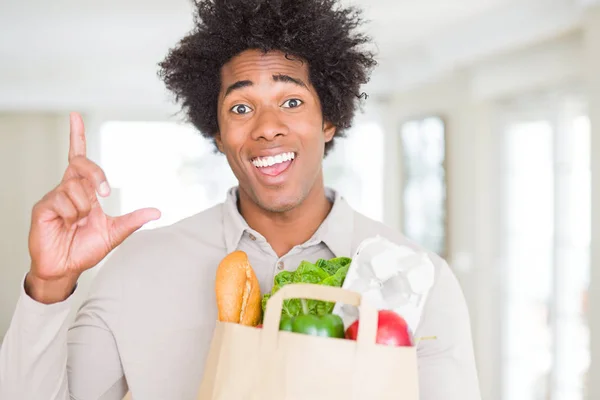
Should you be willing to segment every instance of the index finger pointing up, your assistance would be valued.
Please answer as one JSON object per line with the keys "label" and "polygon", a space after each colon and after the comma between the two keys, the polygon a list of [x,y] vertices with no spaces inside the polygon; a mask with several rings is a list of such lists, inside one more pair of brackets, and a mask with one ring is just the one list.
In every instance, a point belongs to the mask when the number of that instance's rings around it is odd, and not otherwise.
{"label": "index finger pointing up", "polygon": [[78,156],[86,156],[86,142],[84,126],[82,118],[78,113],[72,112],[70,115],[70,140],[69,157],[69,161]]}

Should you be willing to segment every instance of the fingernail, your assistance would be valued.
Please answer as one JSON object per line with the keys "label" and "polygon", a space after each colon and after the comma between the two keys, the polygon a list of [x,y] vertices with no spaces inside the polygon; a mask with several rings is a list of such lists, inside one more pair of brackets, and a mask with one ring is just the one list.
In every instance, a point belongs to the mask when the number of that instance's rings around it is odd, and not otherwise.
{"label": "fingernail", "polygon": [[99,187],[99,194],[103,196],[108,196],[110,192],[110,188],[107,182],[105,181],[106,182],[102,182]]}

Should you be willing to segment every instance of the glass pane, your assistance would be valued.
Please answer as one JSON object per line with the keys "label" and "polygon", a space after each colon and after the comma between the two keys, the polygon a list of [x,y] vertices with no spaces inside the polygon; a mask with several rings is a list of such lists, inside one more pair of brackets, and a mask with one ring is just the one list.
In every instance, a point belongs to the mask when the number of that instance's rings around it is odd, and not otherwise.
{"label": "glass pane", "polygon": [[404,234],[423,246],[441,255],[445,255],[446,248],[446,176],[444,163],[445,159],[445,131],[443,121],[436,117],[431,117],[420,120],[408,122],[402,125],[401,133],[404,177],[403,198],[403,210],[402,217]]}
{"label": "glass pane", "polygon": [[[170,224],[214,205],[224,200],[227,190],[238,183],[223,154],[215,153],[213,143],[204,138],[191,126],[165,122],[123,122],[115,121],[106,123],[101,128],[101,145],[102,163],[111,185],[120,192],[120,213],[130,212],[138,208],[150,206],[159,208],[162,213],[161,219],[147,224],[146,229]],[[324,167],[325,183],[340,191],[352,206],[360,212],[376,220],[383,220],[384,170],[383,157],[384,135],[380,126],[374,123],[362,123],[355,126],[345,139],[339,140],[335,148],[325,160]]]}
{"label": "glass pane", "polygon": [[506,153],[507,166],[505,179],[506,233],[505,315],[503,357],[503,397],[508,400],[581,400],[585,398],[587,372],[590,363],[589,334],[586,314],[589,277],[591,203],[590,136],[589,120],[584,116],[576,116],[563,128],[555,132],[547,121],[514,124],[507,130]]}
{"label": "glass pane", "polygon": [[557,284],[556,295],[556,365],[553,400],[580,400],[585,398],[585,381],[590,362],[589,333],[586,315],[586,307],[590,265],[591,205],[590,134],[589,119],[585,116],[579,116],[573,119],[570,130],[566,131],[561,139],[563,143],[558,154],[563,161],[562,168],[558,169],[557,178],[563,188],[559,193],[561,208],[557,222],[558,243],[556,251]]}
{"label": "glass pane", "polygon": [[505,277],[506,289],[503,358],[504,398],[512,400],[547,400],[553,363],[553,338],[551,320],[553,280],[553,223],[554,219],[553,134],[550,124],[544,121],[535,122],[514,124],[507,131],[506,151],[507,169],[506,182],[506,261]]}
{"label": "glass pane", "polygon": [[346,138],[338,139],[334,148],[327,156],[324,161],[324,180],[326,185],[339,191],[353,208],[366,216],[379,221],[383,221],[384,191],[384,146],[384,133],[380,125],[372,122],[363,122],[355,125],[348,133]]}
{"label": "glass pane", "polygon": [[101,163],[112,186],[118,189],[120,196],[120,213],[126,213],[142,207],[155,207],[161,209],[162,217],[158,220],[145,225],[144,229],[167,225],[206,209],[224,200],[227,189],[238,184],[223,155],[215,153],[213,144],[202,136],[191,126],[164,122],[108,122],[101,127]]}

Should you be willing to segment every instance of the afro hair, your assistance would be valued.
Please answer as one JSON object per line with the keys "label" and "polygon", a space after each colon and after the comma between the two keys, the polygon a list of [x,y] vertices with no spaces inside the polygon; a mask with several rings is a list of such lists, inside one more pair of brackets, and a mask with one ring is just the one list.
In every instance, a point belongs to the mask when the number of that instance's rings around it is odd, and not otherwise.
{"label": "afro hair", "polygon": [[[336,126],[336,136],[344,136],[347,129],[351,127],[355,112],[361,99],[366,96],[360,92],[361,85],[368,82],[370,72],[376,64],[373,53],[363,46],[370,42],[370,37],[355,30],[363,23],[360,10],[352,7],[342,7],[334,0],[197,0],[195,4],[194,29],[174,47],[160,64],[159,76],[181,105],[188,119],[205,137],[214,139],[219,130],[217,118],[217,105],[221,82],[220,76],[222,66],[235,56],[246,50],[278,51],[307,62],[310,81],[319,96],[324,120]],[[325,145],[325,155],[333,147],[334,139]]]}

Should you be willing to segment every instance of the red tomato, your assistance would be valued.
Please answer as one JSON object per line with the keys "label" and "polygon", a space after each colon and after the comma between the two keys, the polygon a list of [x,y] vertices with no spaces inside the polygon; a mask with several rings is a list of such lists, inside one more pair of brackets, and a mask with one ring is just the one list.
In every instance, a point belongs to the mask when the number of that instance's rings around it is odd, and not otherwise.
{"label": "red tomato", "polygon": [[[412,346],[412,336],[407,323],[401,316],[394,312],[389,310],[380,310],[378,314],[378,328],[376,342],[378,344],[397,346]],[[358,331],[359,321],[357,320],[346,329],[345,338],[352,340],[356,340]]]}
{"label": "red tomato", "polygon": [[260,324],[255,327],[259,328],[262,328],[263,326],[263,324]]}

